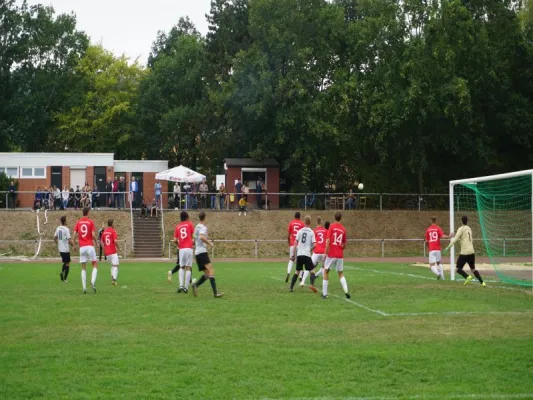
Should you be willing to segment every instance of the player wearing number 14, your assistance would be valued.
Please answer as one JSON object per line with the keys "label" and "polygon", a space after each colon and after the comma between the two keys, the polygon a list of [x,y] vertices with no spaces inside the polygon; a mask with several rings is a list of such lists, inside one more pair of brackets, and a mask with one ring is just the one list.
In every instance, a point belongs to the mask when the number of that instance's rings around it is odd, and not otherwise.
{"label": "player wearing number 14", "polygon": [[106,228],[102,234],[101,241],[104,247],[104,253],[106,257],[109,261],[111,265],[111,273],[112,285],[115,286],[117,285],[118,272],[119,264],[118,252],[119,248],[118,241],[118,237],[117,233],[113,227],[113,219],[109,219],[107,222],[108,228]]}
{"label": "player wearing number 14", "polygon": [[337,211],[335,215],[335,223],[331,224],[327,234],[326,247],[326,252],[327,256],[324,265],[323,290],[322,296],[325,300],[328,295],[328,283],[329,271],[332,267],[336,268],[345,295],[349,300],[350,296],[348,291],[348,287],[346,279],[343,273],[343,251],[347,241],[345,227],[340,223],[342,216],[341,212]]}

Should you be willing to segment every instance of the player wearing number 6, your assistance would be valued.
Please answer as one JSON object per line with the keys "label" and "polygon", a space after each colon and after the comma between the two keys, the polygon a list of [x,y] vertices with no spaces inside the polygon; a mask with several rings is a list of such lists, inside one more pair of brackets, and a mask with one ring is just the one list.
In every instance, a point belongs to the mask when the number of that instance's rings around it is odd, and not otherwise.
{"label": "player wearing number 6", "polygon": [[467,285],[472,279],[472,277],[462,270],[467,263],[471,270],[484,288],[486,286],[479,272],[475,268],[475,251],[473,245],[471,228],[468,225],[468,216],[462,216],[462,221],[463,225],[460,227],[452,240],[444,252],[446,254],[450,248],[458,242],[460,243],[460,254],[457,261],[457,273],[464,277],[466,280],[464,284]]}
{"label": "player wearing number 6", "polygon": [[425,241],[428,247],[429,253],[429,262],[431,270],[437,277],[437,279],[444,279],[443,269],[441,262],[441,238],[450,238],[452,235],[445,235],[440,227],[436,224],[437,218],[435,217],[431,217],[431,226],[427,228],[425,236]]}
{"label": "player wearing number 6", "polygon": [[169,283],[171,283],[172,277],[173,274],[179,271],[179,284],[178,293],[188,293],[188,290],[191,280],[193,257],[193,245],[194,225],[189,220],[189,214],[185,211],[180,212],[180,223],[176,226],[174,234],[174,241],[178,249],[178,257],[175,268],[167,273],[167,278]]}
{"label": "player wearing number 6", "polygon": [[83,216],[76,224],[74,229],[75,235],[75,240],[79,239],[81,271],[81,276],[83,292],[85,295],[86,291],[86,265],[88,260],[90,260],[93,268],[92,272],[91,283],[93,291],[96,294],[96,289],[95,284],[97,276],[97,268],[98,270],[97,258],[95,248],[97,243],[95,226],[94,222],[90,219],[88,217],[90,209],[86,206],[83,210]]}
{"label": "player wearing number 6", "polygon": [[103,245],[104,249],[104,253],[106,257],[109,261],[111,265],[111,273],[112,285],[115,286],[117,285],[118,272],[119,262],[118,254],[119,248],[118,241],[118,237],[117,233],[113,227],[113,219],[109,219],[107,222],[108,228],[106,228],[102,234],[101,241]]}
{"label": "player wearing number 6", "polygon": [[327,256],[324,265],[323,289],[322,298],[326,299],[328,295],[328,284],[329,270],[333,267],[335,267],[338,273],[339,279],[345,294],[346,298],[350,299],[350,296],[346,279],[343,273],[343,253],[346,243],[346,231],[343,225],[340,223],[342,216],[341,212],[337,211],[335,215],[335,222],[331,224],[327,234],[326,245],[326,252]]}

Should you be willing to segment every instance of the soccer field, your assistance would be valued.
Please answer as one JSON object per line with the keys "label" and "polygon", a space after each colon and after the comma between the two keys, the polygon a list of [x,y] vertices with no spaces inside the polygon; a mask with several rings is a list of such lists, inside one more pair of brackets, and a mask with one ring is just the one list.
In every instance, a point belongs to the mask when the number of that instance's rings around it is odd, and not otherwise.
{"label": "soccer field", "polygon": [[218,287],[226,296],[215,300],[208,282],[201,287],[199,297],[176,293],[177,275],[172,285],[167,284],[166,273],[172,263],[124,263],[119,271],[119,287],[110,286],[109,265],[102,265],[97,282],[98,294],[81,295],[79,265],[72,265],[68,284],[59,282],[59,264],[18,264],[0,264],[0,399],[60,399],[64,398],[149,399],[190,398],[215,399],[248,398],[491,399],[517,398],[533,400],[533,296],[529,291],[490,283],[485,289],[475,282],[465,288],[460,282],[436,281],[427,269],[397,264],[352,264],[345,269],[353,299],[346,301],[335,273],[330,276],[330,299],[324,300],[306,288],[290,293],[285,283],[286,263],[215,263]]}

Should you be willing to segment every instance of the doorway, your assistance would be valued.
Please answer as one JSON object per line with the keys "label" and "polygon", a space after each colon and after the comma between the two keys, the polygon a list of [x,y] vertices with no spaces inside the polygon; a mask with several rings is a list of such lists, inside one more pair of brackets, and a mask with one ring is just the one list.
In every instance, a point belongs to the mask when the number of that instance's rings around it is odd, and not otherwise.
{"label": "doorway", "polygon": [[62,167],[60,166],[52,166],[51,169],[51,186],[54,186],[62,190]]}

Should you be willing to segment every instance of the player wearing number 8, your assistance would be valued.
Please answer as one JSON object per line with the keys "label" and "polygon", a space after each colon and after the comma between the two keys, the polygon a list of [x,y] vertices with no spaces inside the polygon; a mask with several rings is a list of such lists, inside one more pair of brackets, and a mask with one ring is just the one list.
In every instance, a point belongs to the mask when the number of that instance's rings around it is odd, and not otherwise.
{"label": "player wearing number 8", "polygon": [[76,224],[74,229],[75,235],[75,240],[79,239],[81,271],[81,276],[83,292],[85,295],[86,291],[86,265],[88,260],[90,260],[93,268],[92,272],[91,281],[93,292],[96,293],[96,289],[95,284],[97,276],[97,271],[98,267],[95,246],[97,242],[95,225],[93,221],[88,217],[90,209],[86,206],[83,210],[83,216]]}
{"label": "player wearing number 8", "polygon": [[118,241],[118,237],[117,233],[113,227],[113,219],[109,219],[107,222],[108,228],[102,233],[101,242],[104,248],[104,253],[111,265],[111,273],[112,285],[115,286],[117,285],[119,262],[118,254],[119,248]]}
{"label": "player wearing number 8", "polygon": [[340,223],[342,216],[341,212],[336,212],[335,217],[335,222],[331,224],[327,234],[326,245],[326,252],[327,256],[324,265],[323,290],[322,296],[325,300],[328,295],[328,283],[329,271],[332,267],[336,268],[343,289],[345,294],[346,298],[350,299],[350,296],[346,279],[343,273],[343,253],[346,243],[346,231],[343,225]]}
{"label": "player wearing number 8", "polygon": [[437,277],[437,279],[444,279],[443,269],[441,262],[441,238],[450,238],[452,235],[444,235],[443,230],[436,224],[437,218],[432,216],[431,221],[432,223],[430,227],[427,228],[425,236],[425,241],[428,247],[429,253],[429,262],[431,270]]}
{"label": "player wearing number 8", "polygon": [[178,258],[175,266],[173,270],[169,270],[167,276],[168,282],[171,283],[172,277],[173,274],[179,271],[179,284],[178,293],[188,293],[188,290],[191,280],[193,257],[193,245],[194,225],[189,220],[189,214],[185,211],[180,212],[180,223],[176,226],[174,234],[174,241],[178,249]]}
{"label": "player wearing number 8", "polygon": [[311,271],[311,284],[310,289],[316,293],[317,289],[314,286],[315,276],[313,271],[314,267],[311,257],[311,253],[315,246],[316,242],[315,236],[313,230],[309,227],[311,223],[311,218],[308,216],[305,217],[305,227],[299,230],[294,241],[294,252],[297,256],[296,271],[291,280],[290,291],[292,292],[295,284],[301,272],[305,267],[304,277],[302,282],[305,282],[305,280]]}

